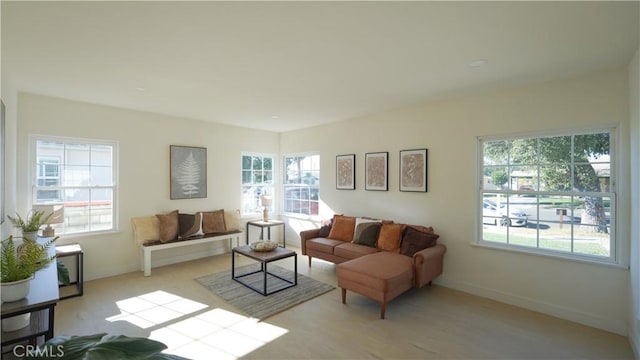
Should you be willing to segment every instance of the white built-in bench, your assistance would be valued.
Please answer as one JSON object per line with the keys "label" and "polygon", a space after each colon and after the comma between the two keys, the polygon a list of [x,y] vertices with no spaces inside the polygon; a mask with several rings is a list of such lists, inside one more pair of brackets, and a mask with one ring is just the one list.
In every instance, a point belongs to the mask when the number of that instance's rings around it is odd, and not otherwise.
{"label": "white built-in bench", "polygon": [[231,231],[220,233],[208,234],[166,242],[159,242],[159,222],[156,216],[136,217],[131,219],[132,228],[134,235],[134,239],[141,249],[141,256],[142,270],[145,276],[151,276],[152,260],[152,252],[156,251],[220,241],[229,240],[230,250],[233,246],[234,239],[237,247],[239,244],[243,231],[239,221],[239,215],[232,211],[225,211],[225,221],[230,225],[226,228]]}

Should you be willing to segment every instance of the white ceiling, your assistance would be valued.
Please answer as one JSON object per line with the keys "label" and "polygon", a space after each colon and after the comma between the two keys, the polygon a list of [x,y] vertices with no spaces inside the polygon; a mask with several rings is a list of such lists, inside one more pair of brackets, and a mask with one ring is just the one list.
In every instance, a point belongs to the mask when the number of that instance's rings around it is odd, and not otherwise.
{"label": "white ceiling", "polygon": [[[434,98],[574,75],[628,64],[639,45],[638,2],[192,2],[2,2],[2,76],[18,90],[100,104],[281,132],[361,116]],[[476,59],[488,59],[488,64],[475,69],[466,65]]]}

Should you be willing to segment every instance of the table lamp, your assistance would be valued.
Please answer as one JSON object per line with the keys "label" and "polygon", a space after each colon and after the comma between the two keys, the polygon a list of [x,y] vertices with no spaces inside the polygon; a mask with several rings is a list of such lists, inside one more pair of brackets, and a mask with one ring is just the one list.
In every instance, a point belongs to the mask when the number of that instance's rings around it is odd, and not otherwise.
{"label": "table lamp", "polygon": [[267,223],[268,219],[268,208],[271,206],[272,202],[272,197],[270,196],[261,196],[260,201],[261,199],[261,205],[263,206],[262,221]]}
{"label": "table lamp", "polygon": [[60,204],[45,204],[41,205],[33,205],[33,211],[43,212],[43,219],[49,218],[46,221],[47,227],[43,231],[43,237],[51,237],[55,236],[55,229],[51,227],[51,224],[58,224],[64,222],[64,205]]}

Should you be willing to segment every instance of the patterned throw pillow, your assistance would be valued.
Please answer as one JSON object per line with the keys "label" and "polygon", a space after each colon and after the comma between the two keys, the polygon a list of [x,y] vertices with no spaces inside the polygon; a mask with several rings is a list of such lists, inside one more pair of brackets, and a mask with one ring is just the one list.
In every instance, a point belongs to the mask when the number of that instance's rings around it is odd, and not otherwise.
{"label": "patterned throw pillow", "polygon": [[335,215],[333,220],[331,229],[328,238],[331,239],[344,241],[349,242],[353,240],[355,225],[356,218],[354,217],[338,215]]}
{"label": "patterned throw pillow", "polygon": [[382,224],[378,222],[369,222],[357,225],[354,238],[353,243],[367,246],[372,247],[376,247],[380,231]]}
{"label": "patterned throw pillow", "polygon": [[179,225],[178,218],[178,209],[167,214],[163,214],[156,215],[159,221],[159,232],[160,236],[159,240],[164,243],[172,241],[178,238]]}
{"label": "patterned throw pillow", "polygon": [[190,237],[199,235],[203,235],[202,228],[202,213],[191,214],[187,214],[179,213],[178,217],[179,227],[179,239],[189,238]]}
{"label": "patterned throw pillow", "polygon": [[391,224],[383,223],[381,227],[379,237],[378,236],[377,248],[382,250],[399,253],[401,241],[403,231],[406,225],[404,224]]}
{"label": "patterned throw pillow", "polygon": [[224,211],[225,210],[221,209],[216,211],[202,212],[202,230],[204,234],[217,233],[222,233],[226,231]]}

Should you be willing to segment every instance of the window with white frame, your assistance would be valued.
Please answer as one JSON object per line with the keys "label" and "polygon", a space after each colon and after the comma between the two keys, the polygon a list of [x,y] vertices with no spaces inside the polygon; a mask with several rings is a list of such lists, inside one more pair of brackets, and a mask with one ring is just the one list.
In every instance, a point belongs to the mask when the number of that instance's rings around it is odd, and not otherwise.
{"label": "window with white frame", "polygon": [[[274,193],[274,184],[273,180],[274,170],[274,157],[270,155],[258,154],[242,154],[242,215],[254,215],[261,212],[263,207],[262,200],[262,196],[273,197]],[[267,208],[269,212],[273,212],[273,200]]]}
{"label": "window with white frame", "polygon": [[116,230],[115,216],[116,212],[117,144],[112,142],[79,139],[32,137],[32,143],[34,150],[33,172],[34,176],[32,198],[33,205],[64,205],[64,217],[62,223],[52,225],[58,234],[72,234]]}
{"label": "window with white frame", "polygon": [[320,179],[320,154],[307,154],[305,155],[290,155],[284,157],[284,184],[283,188],[284,208],[284,212],[290,214],[319,215],[319,201],[320,195],[319,191]]}
{"label": "window with white frame", "polygon": [[616,263],[615,212],[615,143],[614,128],[600,131],[565,133],[536,136],[493,138],[479,138],[479,170],[480,187],[478,205],[480,229],[478,241],[483,244],[587,260]]}

